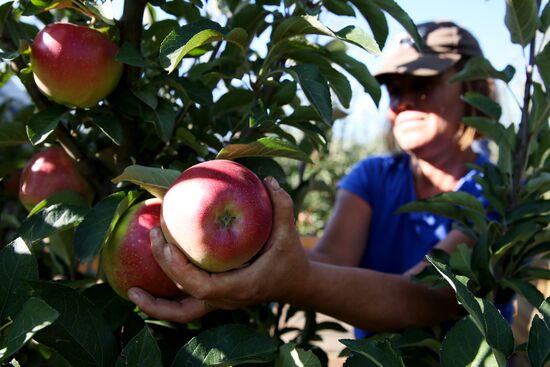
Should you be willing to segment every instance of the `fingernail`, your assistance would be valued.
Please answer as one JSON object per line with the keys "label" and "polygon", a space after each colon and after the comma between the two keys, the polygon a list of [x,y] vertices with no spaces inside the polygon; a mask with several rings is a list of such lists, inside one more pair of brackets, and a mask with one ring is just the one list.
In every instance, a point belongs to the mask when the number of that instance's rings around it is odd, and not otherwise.
{"label": "fingernail", "polygon": [[270,176],[269,178],[268,176],[268,183],[274,191],[275,190],[279,190],[280,188],[280,186],[278,182],[274,177]]}
{"label": "fingernail", "polygon": [[171,245],[167,243],[164,243],[164,250],[163,248],[164,256],[167,258],[171,258],[172,254],[171,249]]}
{"label": "fingernail", "polygon": [[130,288],[127,293],[128,298],[133,302],[134,302],[136,303],[140,301],[141,297],[141,296],[138,291],[134,288]]}

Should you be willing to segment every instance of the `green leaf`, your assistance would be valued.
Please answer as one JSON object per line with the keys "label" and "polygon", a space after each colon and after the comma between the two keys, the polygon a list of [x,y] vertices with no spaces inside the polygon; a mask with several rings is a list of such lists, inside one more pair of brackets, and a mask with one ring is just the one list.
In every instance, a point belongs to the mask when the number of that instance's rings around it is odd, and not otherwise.
{"label": "green leaf", "polygon": [[178,30],[170,32],[161,45],[159,59],[162,67],[170,73],[175,70],[185,55],[194,49],[209,43],[222,40],[227,31],[219,24],[207,19],[202,19],[198,21],[184,26]]}
{"label": "green leaf", "polygon": [[18,238],[11,242],[0,250],[0,279],[2,279],[2,285],[0,288],[0,320],[14,316],[21,308],[28,298],[28,295],[24,286],[24,282],[28,280],[38,280],[38,265],[36,260],[25,243],[21,238]]}
{"label": "green leaf", "polygon": [[123,181],[128,181],[141,187],[156,197],[162,199],[166,191],[175,179],[182,173],[176,170],[158,168],[156,167],[149,167],[138,165],[133,165],[125,168],[122,174],[113,179],[112,182],[116,184]]}
{"label": "green leaf", "polygon": [[277,138],[269,137],[263,137],[254,142],[246,144],[230,144],[223,148],[217,155],[216,159],[227,159],[232,160],[244,157],[282,157],[299,160],[307,162],[311,162],[310,158],[296,146]]}
{"label": "green leaf", "polygon": [[307,98],[319,113],[324,122],[328,125],[332,125],[332,103],[328,83],[326,79],[322,74],[316,65],[305,64],[301,64],[295,66],[288,70],[298,82]]}
{"label": "green leaf", "polygon": [[465,244],[459,244],[454,252],[453,251],[450,255],[449,263],[452,269],[461,274],[466,275],[471,278],[475,278],[474,274],[472,271],[471,267],[472,249]]}
{"label": "green leaf", "polygon": [[135,46],[127,42],[125,42],[120,48],[116,56],[116,60],[120,62],[128,65],[142,68],[148,66],[146,61],[141,54],[140,50]]}
{"label": "green leaf", "polygon": [[546,31],[550,26],[550,3],[546,3],[546,4],[541,14],[540,18],[541,22],[539,28],[540,32],[546,32]]}
{"label": "green leaf", "polygon": [[321,367],[321,363],[315,354],[311,350],[307,351],[300,348],[296,348],[296,345],[293,343],[286,343],[279,348],[279,354],[275,362],[275,367]]}
{"label": "green leaf", "polygon": [[524,47],[534,38],[537,29],[539,25],[538,8],[536,0],[506,0],[506,6],[505,23],[510,33],[511,41]]}
{"label": "green leaf", "polygon": [[5,360],[20,349],[24,345],[40,330],[52,324],[60,314],[40,299],[31,297],[23,306],[16,316],[8,334],[0,337],[0,362]]}
{"label": "green leaf", "polygon": [[257,331],[247,326],[239,324],[226,324],[205,331],[193,338],[179,350],[171,367],[177,367],[181,366],[192,367],[215,366],[220,367],[229,366],[247,363],[263,363],[275,360],[277,349],[277,344],[275,340],[266,335],[258,333]]}
{"label": "green leaf", "polygon": [[499,364],[494,354],[481,333],[472,320],[470,315],[455,324],[447,333],[442,344],[440,354],[441,365],[447,367],[498,367]]}
{"label": "green leaf", "polygon": [[373,1],[367,0],[350,0],[351,3],[354,4],[363,16],[369,25],[379,46],[382,47],[385,45],[389,32],[388,25],[386,18],[384,14],[380,9]]}
{"label": "green leaf", "polygon": [[208,156],[208,147],[203,143],[198,140],[192,132],[184,127],[179,127],[176,131],[175,135],[176,139],[181,141],[187,146],[194,150],[199,156],[204,157]]}
{"label": "green leaf", "polygon": [[494,118],[495,120],[499,120],[502,113],[502,109],[500,105],[496,102],[490,98],[478,92],[468,91],[461,97],[464,101],[473,106],[482,112],[490,117]]}
{"label": "green leaf", "polygon": [[462,121],[467,125],[473,127],[480,133],[486,137],[492,140],[500,146],[504,145],[510,150],[514,147],[515,143],[515,136],[514,132],[506,128],[500,123],[490,119],[482,117],[464,117]]}
{"label": "green leaf", "polygon": [[98,283],[86,288],[82,293],[87,299],[91,301],[100,312],[112,331],[115,332],[133,315],[138,315],[134,313],[135,305],[119,296],[108,283]]}
{"label": "green leaf", "polygon": [[333,13],[338,15],[349,16],[355,16],[355,12],[353,8],[344,0],[324,0],[323,3],[326,9]]}
{"label": "green leaf", "polygon": [[340,66],[357,80],[368,94],[372,97],[373,101],[378,105],[381,97],[381,92],[380,85],[376,79],[372,75],[364,63],[359,62],[344,52],[330,52],[329,58]]}
{"label": "green leaf", "polygon": [[135,192],[131,192],[127,195],[121,191],[112,194],[103,199],[98,203],[89,211],[80,225],[76,228],[74,240],[76,256],[83,262],[91,261],[97,254],[103,242],[110,234],[123,212],[137,200],[138,196]]}
{"label": "green leaf", "polygon": [[373,0],[373,2],[386,12],[401,24],[406,31],[411,35],[417,45],[422,45],[422,39],[419,34],[413,21],[407,13],[393,0]]}
{"label": "green leaf", "polygon": [[297,87],[297,83],[292,80],[282,80],[278,85],[277,89],[272,98],[273,101],[279,106],[283,106],[289,104],[293,99],[296,95]]}
{"label": "green leaf", "polygon": [[10,122],[4,122],[0,124],[0,147],[11,146],[15,146],[27,143],[29,141],[26,132],[25,126],[23,123],[16,121]]}
{"label": "green leaf", "polygon": [[64,191],[57,192],[37,203],[29,212],[28,217],[33,216],[41,210],[55,204],[61,204],[77,206],[85,208],[88,208],[89,206],[86,200],[79,192],[73,191],[68,190]]}
{"label": "green leaf", "polygon": [[175,124],[177,116],[177,111],[175,111],[173,104],[164,99],[159,99],[158,106],[155,110],[148,107],[143,107],[143,117],[144,121],[153,123],[158,136],[165,142],[169,141],[173,134]]}
{"label": "green leaf", "polygon": [[550,328],[547,322],[544,321],[536,314],[533,319],[529,333],[528,345],[527,347],[529,359],[532,367],[544,367],[550,359]]}
{"label": "green leaf", "polygon": [[21,225],[17,231],[17,235],[21,237],[25,242],[30,244],[66,229],[74,227],[81,223],[89,209],[79,206],[60,204],[55,204],[41,210],[34,215],[26,219]]}
{"label": "green leaf", "polygon": [[109,367],[113,366],[117,356],[117,344],[113,334],[107,324],[93,304],[77,291],[69,287],[53,282],[30,282],[34,295],[40,297],[60,314],[57,320],[49,327],[36,334],[35,339],[39,342],[55,350],[72,365],[84,367]]}
{"label": "green leaf", "polygon": [[124,348],[117,360],[115,367],[123,367],[127,366],[136,367],[163,367],[160,350],[155,339],[146,325],[136,336],[132,338]]}
{"label": "green leaf", "polygon": [[27,125],[27,135],[32,144],[35,145],[42,143],[54,130],[59,122],[68,111],[65,107],[55,104],[53,104],[44,110],[33,115]]}
{"label": "green leaf", "polygon": [[502,80],[507,83],[509,83],[515,74],[515,70],[513,66],[509,65],[507,66],[501,71],[496,70],[488,60],[482,57],[474,57],[469,60],[461,71],[453,76],[450,80],[450,82],[486,79],[490,78]]}
{"label": "green leaf", "polygon": [[502,282],[503,285],[510,288],[515,292],[523,296],[532,306],[536,308],[540,306],[544,301],[544,297],[542,293],[531,283],[525,280],[521,279],[503,279]]}
{"label": "green leaf", "polygon": [[367,358],[372,362],[374,366],[383,367],[403,367],[405,366],[399,352],[393,348],[389,340],[383,339],[362,339],[358,340],[340,339],[339,341],[347,347],[353,352],[361,355]]}
{"label": "green leaf", "polygon": [[306,15],[307,16],[293,16],[286,19],[274,30],[272,37],[273,42],[275,43],[297,36],[312,34],[323,35],[335,38],[356,45],[373,54],[379,55],[381,52],[375,40],[361,29],[355,26],[349,26],[345,27],[339,31],[335,32],[330,29],[323,24],[315,17]]}
{"label": "green leaf", "polygon": [[541,52],[536,55],[535,62],[540,76],[543,81],[547,91],[550,90],[550,44],[546,43],[545,47]]}
{"label": "green leaf", "polygon": [[120,146],[122,143],[124,138],[122,129],[121,124],[117,117],[112,114],[108,113],[94,111],[92,114],[92,119],[94,124],[115,144]]}
{"label": "green leaf", "polygon": [[514,350],[514,338],[510,327],[508,323],[492,303],[484,298],[478,298],[473,295],[466,285],[469,278],[454,275],[448,265],[436,258],[433,253],[426,257],[436,268],[455,291],[458,300],[471,316],[475,324],[493,350],[499,364],[512,354]]}

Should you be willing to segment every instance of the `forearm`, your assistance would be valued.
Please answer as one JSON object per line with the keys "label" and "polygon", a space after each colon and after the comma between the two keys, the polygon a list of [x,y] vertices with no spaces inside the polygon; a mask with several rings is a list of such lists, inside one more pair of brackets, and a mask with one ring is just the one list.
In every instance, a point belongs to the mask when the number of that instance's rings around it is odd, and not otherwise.
{"label": "forearm", "polygon": [[423,285],[413,283],[405,276],[388,274],[357,268],[335,266],[316,262],[312,262],[307,274],[301,281],[297,282],[298,289],[283,296],[281,301],[291,303],[329,315],[349,324],[374,331],[391,331],[400,330],[412,326],[426,326],[435,324],[445,320],[456,318],[459,309],[453,292],[449,289],[430,289]]}

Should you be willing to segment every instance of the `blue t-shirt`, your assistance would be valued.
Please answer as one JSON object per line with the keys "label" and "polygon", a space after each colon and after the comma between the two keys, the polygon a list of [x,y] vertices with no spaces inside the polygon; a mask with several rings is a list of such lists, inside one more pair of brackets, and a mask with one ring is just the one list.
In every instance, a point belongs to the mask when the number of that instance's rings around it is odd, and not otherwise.
{"label": "blue t-shirt", "polygon": [[[360,263],[360,267],[387,273],[399,274],[403,273],[421,261],[430,250],[441,240],[446,237],[452,226],[452,220],[447,218],[427,213],[410,213],[396,214],[396,210],[405,204],[417,200],[414,182],[410,164],[410,156],[406,154],[396,154],[398,155],[369,157],[357,163],[352,169],[340,182],[338,187],[354,193],[368,203],[372,210],[371,222],[369,227],[368,240]],[[455,190],[470,193],[487,206],[486,200],[482,196],[482,188],[473,178],[480,173],[475,170],[469,170],[460,180]],[[481,166],[489,161],[484,155],[478,155],[475,164]],[[362,329],[356,329],[355,333],[358,338],[368,335]]]}

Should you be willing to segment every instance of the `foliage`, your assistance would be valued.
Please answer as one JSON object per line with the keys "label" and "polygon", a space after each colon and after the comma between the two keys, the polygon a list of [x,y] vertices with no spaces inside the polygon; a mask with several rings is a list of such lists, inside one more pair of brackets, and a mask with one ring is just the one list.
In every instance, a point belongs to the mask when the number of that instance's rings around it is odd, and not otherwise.
{"label": "foliage", "polygon": [[[114,293],[107,283],[98,282],[97,255],[120,217],[132,203],[151,195],[161,197],[176,174],[196,162],[223,157],[240,161],[261,176],[274,175],[292,195],[299,211],[306,194],[331,166],[321,165],[339,107],[349,108],[352,92],[349,79],[353,78],[378,103],[381,89],[366,67],[346,53],[349,46],[378,54],[388,34],[386,15],[393,17],[419,41],[412,19],[392,0],[309,1],[223,0],[218,7],[195,0],[125,0],[121,18],[112,18],[109,0],[24,0],[0,5],[0,55],[3,60],[0,83],[17,77],[33,102],[12,112],[12,100],[2,100],[0,130],[0,175],[3,179],[0,213],[0,279],[0,362],[13,365],[54,366],[268,365],[285,366],[326,366],[326,354],[312,345],[321,329],[340,329],[338,324],[317,323],[314,313],[280,305],[260,305],[241,310],[213,312],[197,322],[181,325],[150,319]],[[531,279],[549,278],[548,271],[531,266],[533,259],[548,254],[549,203],[547,195],[550,170],[549,98],[549,46],[538,48],[536,35],[546,32],[550,21],[548,4],[542,10],[535,0],[507,1],[506,23],[513,40],[528,50],[525,96],[518,130],[498,124],[498,114],[488,113],[489,118],[469,118],[465,121],[500,144],[498,165],[481,167],[485,175],[479,179],[495,216],[487,216],[479,203],[464,195],[445,194],[427,202],[412,203],[402,210],[427,210],[450,216],[479,242],[473,250],[463,247],[449,256],[435,252],[428,258],[434,266],[426,279],[441,276],[452,285],[469,315],[452,327],[444,340],[427,331],[413,330],[356,341],[342,340],[349,353],[347,365],[463,365],[475,360],[480,365],[504,365],[512,354],[526,349],[533,366],[542,366],[550,357],[550,302],[529,284]],[[40,28],[59,19],[88,25],[104,32],[121,47],[116,58],[124,64],[124,75],[117,89],[97,106],[87,109],[68,108],[49,101],[37,89],[29,62],[29,46]],[[60,193],[44,200],[27,214],[10,185],[30,156],[45,147],[60,144],[78,163],[79,172],[92,184],[96,195],[91,207],[71,193]],[[513,291],[524,295],[542,314],[533,321],[528,346],[515,345],[510,329],[493,304],[508,300]],[[473,60],[458,78],[464,80],[491,76],[509,82],[512,70],[495,71],[487,60]],[[373,35],[353,25],[334,30],[320,21],[318,15],[327,12],[340,16],[364,16]],[[465,100],[485,112],[497,110],[488,101],[465,95]],[[286,325],[300,311],[306,315],[306,325],[298,331]],[[541,80],[533,82],[533,68],[538,70]],[[289,166],[301,172],[293,179]]]}

